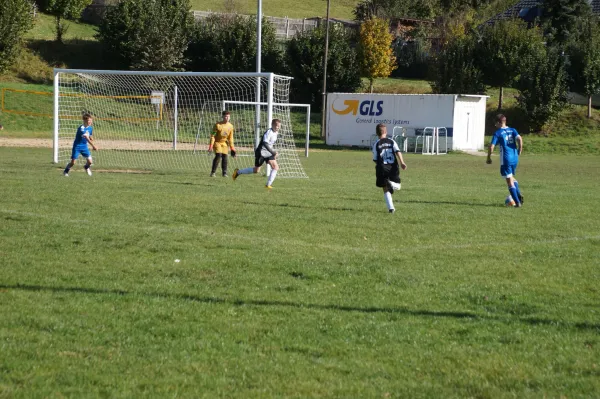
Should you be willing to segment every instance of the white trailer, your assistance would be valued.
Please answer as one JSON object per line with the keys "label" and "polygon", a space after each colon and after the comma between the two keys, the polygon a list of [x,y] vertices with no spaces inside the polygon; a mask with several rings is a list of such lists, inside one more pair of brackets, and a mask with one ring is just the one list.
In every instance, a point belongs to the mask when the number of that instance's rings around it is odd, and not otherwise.
{"label": "white trailer", "polygon": [[388,135],[404,133],[407,151],[425,152],[431,149],[430,137],[439,134],[440,152],[447,150],[480,150],[484,148],[484,141],[486,114],[486,101],[489,96],[475,95],[430,94],[385,94],[329,93],[327,97],[326,142],[329,145],[370,147],[374,141],[375,128],[377,124],[383,123],[388,127]]}

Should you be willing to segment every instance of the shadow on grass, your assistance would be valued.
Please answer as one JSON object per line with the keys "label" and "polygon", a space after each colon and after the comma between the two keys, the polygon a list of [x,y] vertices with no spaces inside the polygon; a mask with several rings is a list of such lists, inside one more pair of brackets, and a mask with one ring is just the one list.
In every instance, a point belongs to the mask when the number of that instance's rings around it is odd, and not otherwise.
{"label": "shadow on grass", "polygon": [[472,207],[470,206],[492,207],[505,207],[505,204],[491,203],[478,203],[472,202],[450,201],[434,201],[412,200],[403,200],[400,202],[409,203],[419,204],[436,205],[454,205],[467,206]]}
{"label": "shadow on grass", "polygon": [[[271,205],[278,206],[288,208],[312,209],[323,209],[337,211],[351,211],[355,212],[359,210],[354,208],[340,207],[314,207],[303,205],[284,203],[278,204],[268,204]],[[247,201],[243,201],[240,203],[248,205],[256,205],[262,207],[266,205],[265,203],[253,202]]]}
{"label": "shadow on grass", "polygon": [[[52,40],[34,39],[27,41],[26,46],[46,62],[49,66],[54,67],[77,69],[106,69],[110,67],[107,62],[106,58],[103,54],[101,45],[98,41],[92,40],[75,39],[65,40],[63,44]],[[27,73],[26,67],[22,73],[21,79],[32,81],[31,77]],[[41,83],[34,81],[30,83]]]}
{"label": "shadow on grass", "polygon": [[588,322],[568,322],[550,319],[519,317],[483,316],[470,312],[462,312],[419,310],[410,309],[405,307],[365,307],[329,304],[310,304],[287,301],[250,300],[234,299],[226,299],[215,297],[204,297],[195,295],[153,292],[145,292],[79,287],[55,287],[23,284],[9,285],[1,284],[0,289],[5,290],[16,290],[36,292],[46,291],[60,293],[104,294],[121,296],[132,295],[141,295],[153,298],[163,298],[211,304],[225,304],[239,306],[264,306],[287,307],[301,309],[310,309],[352,312],[400,314],[415,316],[440,317],[486,321],[497,321],[507,323],[517,322],[532,325],[546,325],[560,328],[564,327],[595,331],[600,333],[600,324]]}

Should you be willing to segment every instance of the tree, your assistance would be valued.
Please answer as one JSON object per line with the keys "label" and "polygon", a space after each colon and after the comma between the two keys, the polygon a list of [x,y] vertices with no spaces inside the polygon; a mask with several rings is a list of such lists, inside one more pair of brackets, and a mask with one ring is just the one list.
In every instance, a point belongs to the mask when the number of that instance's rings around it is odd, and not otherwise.
{"label": "tree", "polygon": [[[199,71],[246,72],[256,72],[256,59],[257,43],[256,32],[257,26],[256,17],[237,15],[233,16],[214,14],[196,23],[190,44],[186,53],[188,69]],[[285,71],[283,53],[277,40],[275,27],[263,18],[261,34],[261,65],[263,71],[276,72],[281,73]]]}
{"label": "tree", "polygon": [[63,42],[63,37],[67,30],[67,26],[65,26],[64,21],[66,19],[74,20],[80,18],[81,15],[84,9],[92,3],[92,0],[43,0],[39,2],[41,10],[55,17],[56,40],[61,43]]}
{"label": "tree", "polygon": [[396,58],[393,54],[393,50],[391,46],[393,37],[389,31],[388,23],[384,20],[374,17],[361,24],[359,36],[358,55],[363,76],[368,78],[370,83],[370,91],[372,94],[373,88],[373,82],[375,78],[384,78],[389,76],[393,70],[397,68],[396,63]]}
{"label": "tree", "polygon": [[181,70],[185,63],[184,53],[188,47],[194,23],[190,10],[189,0],[124,0],[116,6],[109,9],[99,28],[98,38],[103,45],[106,53],[112,60],[115,67],[145,70]]}
{"label": "tree", "polygon": [[33,17],[33,4],[28,0],[10,0],[10,1],[0,1],[0,72],[4,72],[15,60],[20,50],[24,34],[32,27]]}
{"label": "tree", "polygon": [[[308,102],[320,108],[322,104],[323,63],[325,43],[325,29],[322,27],[297,36],[288,42],[286,53],[286,63],[288,67],[288,73],[294,78],[291,83],[296,102]],[[340,26],[333,24],[330,28],[329,45],[329,58],[327,66],[327,91],[350,92],[355,92],[361,85],[359,66],[355,50],[351,47],[352,37]]]}
{"label": "tree", "polygon": [[483,80],[486,85],[500,88],[498,110],[503,108],[503,88],[512,86],[519,75],[521,68],[521,59],[531,53],[543,51],[543,38],[538,28],[528,29],[526,23],[518,20],[511,21],[499,21],[492,25],[488,25],[483,28],[479,39],[476,44],[475,53],[477,57],[479,67],[483,74]]}
{"label": "tree", "polygon": [[563,48],[571,39],[577,35],[578,20],[590,14],[591,10],[587,0],[544,0],[540,20],[544,29],[548,45],[552,46],[556,45]]}
{"label": "tree", "polygon": [[524,67],[515,87],[521,92],[517,100],[520,107],[530,122],[530,130],[539,131],[549,122],[556,118],[562,110],[568,106],[567,93],[567,84],[566,61],[560,50],[549,47],[547,51],[529,55],[524,61]]}
{"label": "tree", "polygon": [[474,40],[470,37],[458,37],[449,42],[440,52],[435,58],[432,68],[433,69],[431,85],[434,93],[459,94],[480,94],[485,92],[485,85],[483,82],[483,75],[476,62],[475,57],[475,47]]}
{"label": "tree", "polygon": [[363,0],[358,3],[353,11],[354,16],[356,21],[365,22],[374,17],[393,20],[394,18],[403,17],[418,18],[422,19],[427,18],[433,18],[438,14],[439,4],[438,0],[414,0],[410,1],[402,0]]}
{"label": "tree", "polygon": [[576,92],[584,94],[588,97],[588,108],[587,117],[591,119],[592,103],[592,96],[600,93],[600,30],[598,18],[590,16],[590,17],[582,20],[581,37],[577,40],[572,42],[568,47],[567,52],[570,58],[569,72],[572,84],[571,89]]}

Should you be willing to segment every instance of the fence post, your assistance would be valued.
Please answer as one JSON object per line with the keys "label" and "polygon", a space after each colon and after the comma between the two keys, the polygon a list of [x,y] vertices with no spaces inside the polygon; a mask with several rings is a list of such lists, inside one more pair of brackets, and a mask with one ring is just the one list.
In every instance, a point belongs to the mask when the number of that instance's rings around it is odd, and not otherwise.
{"label": "fence post", "polygon": [[289,31],[289,19],[286,15],[286,40],[288,39]]}

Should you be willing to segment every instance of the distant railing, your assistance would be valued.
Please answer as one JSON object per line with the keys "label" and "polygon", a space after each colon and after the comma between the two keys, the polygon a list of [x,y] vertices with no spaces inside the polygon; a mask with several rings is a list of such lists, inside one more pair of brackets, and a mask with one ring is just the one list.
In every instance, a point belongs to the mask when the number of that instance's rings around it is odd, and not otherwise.
{"label": "distant railing", "polygon": [[[281,40],[288,40],[301,33],[315,29],[318,25],[318,20],[312,19],[295,19],[284,17],[285,18],[265,16],[265,19],[269,21],[276,28],[276,37]],[[193,11],[193,15],[196,20],[202,20],[213,14],[228,15],[234,16],[235,14],[218,13],[210,11],[197,11]]]}

